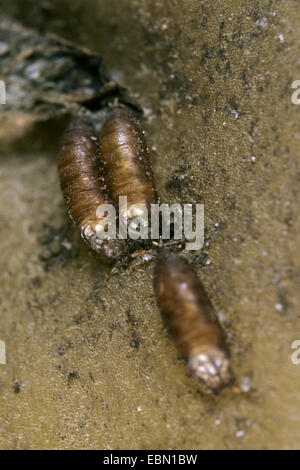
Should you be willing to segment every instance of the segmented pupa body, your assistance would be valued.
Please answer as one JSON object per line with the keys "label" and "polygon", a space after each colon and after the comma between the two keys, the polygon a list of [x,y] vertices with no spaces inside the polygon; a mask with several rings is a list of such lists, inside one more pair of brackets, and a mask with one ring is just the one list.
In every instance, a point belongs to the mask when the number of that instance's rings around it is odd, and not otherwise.
{"label": "segmented pupa body", "polygon": [[97,214],[97,208],[102,204],[107,204],[111,203],[109,196],[97,163],[98,143],[92,128],[80,118],[72,121],[62,137],[58,157],[58,171],[63,194],[68,210],[70,216],[81,231],[81,235],[83,239],[92,249],[108,258],[114,259],[118,259],[127,254],[127,247],[124,240],[117,239],[103,239],[99,237],[97,230],[97,226],[102,219]]}
{"label": "segmented pupa body", "polygon": [[127,212],[120,214],[123,218],[126,217],[128,221],[128,225],[138,217],[143,217],[144,213],[149,215],[151,204],[157,203],[157,194],[149,160],[149,156],[144,137],[140,124],[136,117],[127,109],[120,107],[115,107],[110,112],[100,132],[100,151],[99,153],[100,163],[103,167],[103,174],[114,204],[118,205],[120,196],[127,196]]}
{"label": "segmented pupa body", "polygon": [[158,306],[167,320],[179,351],[185,358],[192,375],[197,381],[202,382],[210,389],[216,390],[232,381],[230,363],[221,328],[216,320],[212,305],[208,298],[200,281],[191,267],[183,258],[167,249],[161,249],[156,261],[154,276],[154,287]]}

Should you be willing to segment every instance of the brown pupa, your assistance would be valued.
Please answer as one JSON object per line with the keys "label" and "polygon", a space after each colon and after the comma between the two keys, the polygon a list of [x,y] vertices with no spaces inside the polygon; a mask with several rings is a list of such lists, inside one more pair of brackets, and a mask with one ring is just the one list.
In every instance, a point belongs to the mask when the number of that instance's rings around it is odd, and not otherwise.
{"label": "brown pupa", "polygon": [[221,328],[213,318],[215,316],[213,308],[199,280],[191,267],[183,258],[167,249],[161,249],[156,260],[154,276],[154,287],[158,306],[168,321],[179,351],[185,357],[189,369],[192,375],[196,380],[205,384],[207,388],[215,391],[230,383],[232,379],[229,357],[226,350]]}
{"label": "brown pupa", "polygon": [[100,163],[103,167],[103,174],[110,193],[115,206],[119,206],[119,196],[127,196],[127,211],[119,215],[128,220],[128,226],[137,217],[142,217],[146,212],[144,208],[149,212],[151,204],[157,202],[157,195],[149,160],[148,150],[145,143],[143,132],[137,119],[129,110],[121,107],[115,107],[110,112],[100,132],[100,151],[99,155]]}
{"label": "brown pupa", "polygon": [[96,227],[102,218],[96,215],[97,208],[101,204],[111,203],[107,194],[106,189],[98,168],[97,161],[98,143],[90,126],[81,119],[77,119],[72,121],[62,137],[58,157],[58,171],[62,190],[65,202],[67,206],[70,217],[80,229],[82,238],[92,249],[108,258],[115,259],[119,259],[126,254],[127,248],[124,240],[117,239],[103,240],[98,237]]}

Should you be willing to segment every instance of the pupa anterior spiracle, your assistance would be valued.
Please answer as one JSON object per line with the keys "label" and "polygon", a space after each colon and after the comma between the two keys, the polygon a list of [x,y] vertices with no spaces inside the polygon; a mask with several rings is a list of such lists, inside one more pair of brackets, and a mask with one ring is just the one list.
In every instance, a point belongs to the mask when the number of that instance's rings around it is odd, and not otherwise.
{"label": "pupa anterior spiracle", "polygon": [[154,277],[154,287],[158,306],[168,321],[179,351],[187,361],[188,367],[192,375],[196,380],[205,384],[207,388],[215,391],[230,383],[232,379],[230,361],[226,350],[221,328],[217,322],[212,318],[213,308],[199,280],[190,265],[180,256],[166,249],[161,249],[156,261]]}
{"label": "pupa anterior spiracle", "polygon": [[58,157],[58,171],[63,194],[70,216],[79,228],[83,239],[92,249],[108,258],[115,259],[119,259],[127,253],[127,247],[124,240],[116,239],[99,239],[96,228],[101,219],[97,214],[97,208],[102,204],[110,203],[109,197],[105,189],[105,185],[101,179],[97,163],[98,142],[94,135],[92,128],[80,118],[72,121],[62,137]]}
{"label": "pupa anterior spiracle", "polygon": [[128,225],[138,217],[143,217],[143,213],[148,213],[152,204],[157,202],[157,196],[149,160],[148,150],[145,143],[143,132],[137,119],[130,111],[121,107],[115,107],[110,112],[100,132],[100,151],[99,155],[100,163],[103,167],[104,177],[113,201],[115,205],[119,204],[119,196],[127,196],[127,212],[118,215],[128,220]]}

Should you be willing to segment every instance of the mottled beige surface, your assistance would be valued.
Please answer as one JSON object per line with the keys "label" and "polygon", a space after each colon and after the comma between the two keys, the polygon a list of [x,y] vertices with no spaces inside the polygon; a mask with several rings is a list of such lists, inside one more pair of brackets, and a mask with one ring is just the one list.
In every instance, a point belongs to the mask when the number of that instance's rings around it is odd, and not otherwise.
{"label": "mottled beige surface", "polygon": [[[55,131],[48,140],[44,127],[17,144],[1,150],[0,169],[1,198],[0,211],[0,292],[1,300],[0,337],[7,345],[7,365],[0,365],[0,448],[6,448],[195,449],[299,448],[300,414],[300,367],[291,363],[291,341],[300,339],[299,310],[299,224],[297,220],[299,174],[299,106],[291,104],[292,82],[300,77],[299,30],[300,20],[297,2],[164,0],[98,0],[72,3],[71,12],[59,1],[60,19],[54,11],[36,7],[35,21],[44,29],[62,32],[101,52],[115,78],[131,89],[145,109],[145,126],[160,195],[164,201],[204,202],[206,214],[206,246],[201,252],[190,255],[223,321],[228,337],[237,384],[251,384],[251,392],[244,394],[227,393],[217,398],[204,396],[189,376],[164,326],[154,302],[152,286],[152,264],[114,276],[104,288],[99,285],[105,268],[83,245],[69,226],[59,190],[55,162],[56,142]],[[33,13],[27,8],[26,22],[33,25]],[[8,7],[17,13],[21,10],[16,3]]]}

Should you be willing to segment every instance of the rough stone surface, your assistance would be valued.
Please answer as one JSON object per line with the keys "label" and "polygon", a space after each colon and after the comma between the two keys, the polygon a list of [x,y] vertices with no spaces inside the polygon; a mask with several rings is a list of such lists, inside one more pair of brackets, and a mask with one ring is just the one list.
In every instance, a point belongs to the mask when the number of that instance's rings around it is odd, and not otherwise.
{"label": "rough stone surface", "polygon": [[123,272],[102,286],[101,281],[106,269],[81,242],[68,222],[58,184],[55,159],[60,129],[42,126],[13,146],[1,147],[0,170],[1,197],[0,339],[6,341],[7,365],[0,365],[0,448],[184,449],[217,448],[293,449],[299,447],[300,401],[298,390],[300,367],[291,363],[291,342],[300,338],[299,317],[299,223],[297,219],[299,191],[299,107],[291,103],[292,82],[300,78],[298,35],[300,18],[295,1],[264,1],[128,0],[97,0],[81,2],[36,2],[24,12],[21,1],[5,7],[29,25],[56,32],[97,50],[104,58],[115,79],[135,93],[145,112],[145,126],[159,192],[164,202],[205,203],[206,244],[201,252],[188,255],[201,277],[226,329],[237,384],[246,392],[224,394],[218,397],[206,396],[190,377],[172,342],[155,305],[152,286],[152,264]]}

